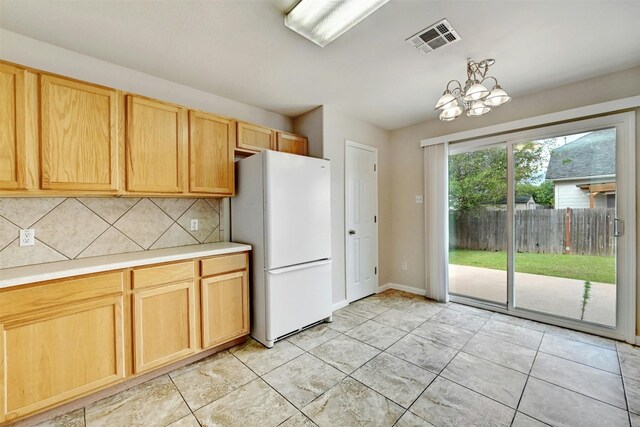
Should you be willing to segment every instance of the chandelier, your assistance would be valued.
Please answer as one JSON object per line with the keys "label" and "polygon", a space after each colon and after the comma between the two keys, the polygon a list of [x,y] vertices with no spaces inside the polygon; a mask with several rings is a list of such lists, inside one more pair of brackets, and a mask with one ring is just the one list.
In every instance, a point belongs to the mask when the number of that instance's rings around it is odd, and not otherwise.
{"label": "chandelier", "polygon": [[[463,87],[461,83],[456,80],[449,81],[443,94],[438,101],[435,107],[436,110],[442,110],[439,117],[443,121],[452,121],[465,111],[467,116],[472,117],[480,116],[490,112],[492,108],[500,106],[510,101],[511,97],[500,87],[496,78],[492,76],[487,76],[489,68],[495,63],[495,59],[487,59],[477,62],[469,58],[467,60],[467,79]],[[490,91],[484,84],[486,81],[492,79],[495,83],[493,87]],[[452,83],[454,87],[450,89]]]}

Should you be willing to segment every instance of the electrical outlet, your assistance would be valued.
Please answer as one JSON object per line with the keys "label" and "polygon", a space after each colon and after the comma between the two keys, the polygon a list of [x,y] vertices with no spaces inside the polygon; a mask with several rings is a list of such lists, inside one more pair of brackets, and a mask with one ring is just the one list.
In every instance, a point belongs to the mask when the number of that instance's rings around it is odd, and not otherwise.
{"label": "electrical outlet", "polygon": [[35,237],[35,230],[33,229],[21,229],[20,232],[19,246],[23,247],[24,246],[32,246],[34,245]]}
{"label": "electrical outlet", "polygon": [[191,219],[191,222],[190,227],[191,231],[198,231],[199,223],[198,219]]}
{"label": "electrical outlet", "polygon": [[403,261],[402,264],[402,270],[406,271],[407,269],[408,271],[408,263],[405,261]]}
{"label": "electrical outlet", "polygon": [[422,204],[424,202],[423,197],[422,195],[416,195],[415,198],[415,203],[418,204]]}

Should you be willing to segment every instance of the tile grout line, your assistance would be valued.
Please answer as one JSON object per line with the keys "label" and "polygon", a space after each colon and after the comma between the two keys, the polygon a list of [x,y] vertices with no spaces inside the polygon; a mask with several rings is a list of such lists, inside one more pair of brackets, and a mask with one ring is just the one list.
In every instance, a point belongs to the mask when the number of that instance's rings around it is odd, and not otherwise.
{"label": "tile grout line", "polygon": [[[523,398],[528,382],[531,377],[531,373],[536,360],[540,351],[540,348],[546,332],[542,332],[542,336],[538,345],[530,368],[528,373],[521,393],[517,403],[515,412],[512,420],[511,425],[515,422],[515,419],[519,411],[519,408]],[[526,414],[524,415],[531,416]],[[537,419],[533,417],[532,418]]]}
{"label": "tile grout line", "polygon": [[103,235],[112,228],[112,225],[108,224],[110,225],[94,239],[79,251],[77,255],[70,259],[78,259],[79,256],[90,246],[96,241]]}
{"label": "tile grout line", "polygon": [[[597,367],[581,362],[570,359],[554,354],[546,352],[547,351],[539,350],[540,353],[548,355],[571,362],[590,368],[613,375],[617,376],[622,377],[622,373],[616,373]],[[617,360],[618,356],[616,353],[616,358]]]}
{"label": "tile grout line", "polygon": [[76,259],[80,255],[99,238],[111,229],[114,229],[136,245],[142,250],[145,251],[143,247],[115,226],[116,221],[117,222],[131,210],[143,200],[143,198],[139,198],[132,206],[128,208],[116,219],[112,222],[110,222],[104,218],[94,210],[90,207],[83,203],[81,199],[75,198],[77,201],[109,225],[105,231],[103,232],[90,243],[79,252],[73,259]]}
{"label": "tile grout line", "polygon": [[[12,225],[19,229],[22,229],[22,227],[9,219],[1,215],[0,216]],[[30,228],[30,225],[29,227],[26,228]],[[32,223],[31,225],[33,225]]]}
{"label": "tile grout line", "polygon": [[[198,198],[194,199],[190,205],[183,211],[177,216],[179,217],[175,219],[154,201],[154,199],[158,199],[158,197],[147,197],[148,200],[159,209],[169,217],[173,222],[177,222],[193,205],[197,202]],[[171,198],[169,197],[165,197],[165,199],[167,198]]]}
{"label": "tile grout line", "polygon": [[[55,210],[60,206],[70,200],[72,200],[80,204],[81,206],[86,208],[86,206],[78,201],[76,197],[68,197],[63,199],[63,201],[59,203],[36,221],[28,228],[35,228],[35,224],[36,225],[48,216]],[[73,257],[69,257],[53,247],[37,237],[33,240],[37,240],[56,252],[64,256],[68,260],[72,260],[76,258],[81,252],[85,250],[88,245],[83,248]],[[101,217],[91,210],[87,208],[90,212],[97,216],[101,220],[107,224],[109,223],[105,221]],[[35,265],[33,264],[26,264],[29,265]],[[103,231],[100,235],[104,233]]]}
{"label": "tile grout line", "polygon": [[[127,212],[128,212],[145,199],[149,200],[150,203],[158,209],[172,221],[172,223],[146,248],[134,241],[137,244],[145,251],[151,250],[151,248],[176,222],[177,224],[177,220],[174,220],[173,217],[163,210],[160,206],[155,203],[151,197],[143,197],[130,208]],[[194,202],[182,213],[178,219],[192,206],[196,203]],[[126,236],[126,234],[116,227],[114,221],[114,227],[124,235]],[[122,218],[126,213],[121,216]]]}
{"label": "tile grout line", "polygon": [[[199,425],[201,425],[201,424],[199,420],[195,415],[194,411],[191,408],[191,407],[184,397],[184,396],[181,391],[175,383],[173,379],[170,374],[170,373],[165,374],[168,376],[171,382],[180,396],[183,401],[189,410],[191,414],[195,418]],[[178,421],[188,416],[188,413],[187,415],[186,415],[175,421]],[[169,425],[173,423],[173,422],[169,424],[167,425]]]}
{"label": "tile grout line", "polygon": [[[266,384],[273,390],[290,404],[299,412],[302,412],[297,406],[283,395],[276,389],[267,381],[262,377],[264,376],[257,373],[257,372],[241,360],[234,354],[229,352],[248,369],[258,377],[241,386],[235,389],[215,400],[204,405],[203,407],[208,405],[231,393],[248,384],[258,379],[262,380]],[[290,362],[299,358],[308,352],[303,350],[303,353],[297,356],[270,370],[263,375],[266,375],[271,372],[272,372]],[[290,418],[289,416],[288,418],[282,422],[284,422]],[[267,351],[272,350],[268,349]]]}
{"label": "tile grout line", "polygon": [[[622,375],[594,366],[581,362],[577,361],[541,350],[538,350],[541,344],[538,345],[538,349],[533,349],[529,347],[514,343],[515,342],[504,340],[497,336],[489,334],[480,330],[477,333],[483,336],[495,339],[508,344],[514,345],[528,349],[535,350],[537,355],[538,351],[543,354],[549,355],[555,357],[587,367],[611,374],[611,375],[622,376]],[[615,351],[607,348],[573,340],[572,341],[594,346],[602,350]],[[541,332],[543,336],[547,334],[547,332]],[[549,334],[555,337],[559,337],[557,335]],[[517,326],[516,324],[511,326]],[[503,322],[507,324],[509,323]]]}
{"label": "tile grout line", "polygon": [[620,358],[620,353],[618,349],[616,344],[616,355],[618,362],[619,367],[621,374],[621,379],[623,391],[625,402],[627,409],[627,413],[629,421],[629,426],[633,425],[632,423],[631,416],[631,412],[627,395],[626,390],[626,386],[622,369]]}
{"label": "tile grout line", "polygon": [[112,226],[130,210],[142,200],[142,199],[139,200],[130,207],[125,210],[117,219],[112,222],[110,222],[106,219],[102,217],[102,216],[89,206],[84,203],[83,204],[82,198],[75,197],[76,202],[77,201],[86,208],[108,224],[109,224],[110,228]]}

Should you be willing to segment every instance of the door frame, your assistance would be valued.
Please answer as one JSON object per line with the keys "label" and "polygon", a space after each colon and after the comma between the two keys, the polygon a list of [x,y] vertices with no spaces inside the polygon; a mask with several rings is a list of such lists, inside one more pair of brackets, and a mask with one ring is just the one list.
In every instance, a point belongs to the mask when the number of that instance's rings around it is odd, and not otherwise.
{"label": "door frame", "polygon": [[505,143],[507,148],[507,178],[510,190],[507,196],[508,205],[513,206],[514,196],[513,147],[519,143],[532,140],[615,127],[618,140],[616,152],[616,179],[619,185],[619,193],[625,195],[618,198],[618,206],[617,217],[624,218],[624,235],[618,239],[617,245],[622,251],[623,263],[616,266],[617,279],[616,300],[616,327],[613,328],[550,314],[543,313],[514,306],[514,243],[515,233],[512,215],[507,215],[508,262],[507,267],[507,307],[483,302],[472,298],[452,295],[451,300],[516,316],[622,340],[632,343],[636,342],[636,297],[637,292],[636,273],[636,196],[635,111],[627,112],[539,127],[523,131],[476,139],[472,141],[449,145],[450,152],[466,151],[473,148]]}
{"label": "door frame", "polygon": [[378,179],[378,148],[359,143],[351,140],[345,139],[344,164],[344,194],[343,231],[344,253],[345,269],[344,273],[346,293],[346,301],[350,303],[356,300],[353,296],[353,292],[349,285],[347,272],[348,262],[348,244],[347,217],[348,180],[347,182],[348,152],[350,147],[360,149],[374,153],[374,161],[376,166],[374,186],[375,210],[376,221],[374,223],[374,245],[375,251],[374,260],[377,271],[375,275],[375,280],[376,290],[379,286],[379,239],[378,228],[379,224],[378,217],[379,186]]}

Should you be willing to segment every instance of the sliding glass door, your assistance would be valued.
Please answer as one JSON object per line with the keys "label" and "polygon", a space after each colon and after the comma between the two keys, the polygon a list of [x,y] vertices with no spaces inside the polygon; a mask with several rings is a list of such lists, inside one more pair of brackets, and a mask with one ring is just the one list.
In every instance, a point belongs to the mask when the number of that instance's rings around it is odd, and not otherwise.
{"label": "sliding glass door", "polygon": [[[616,323],[616,203],[616,127],[574,133],[517,144],[513,146],[515,204],[514,221],[514,306],[576,320],[615,327]],[[538,163],[539,175],[519,174],[517,170],[530,163]]]}
{"label": "sliding glass door", "polygon": [[505,306],[507,302],[507,198],[508,191],[507,178],[507,151],[505,143],[486,147],[471,149],[458,153],[453,151],[449,157],[449,292],[455,295],[469,297]]}
{"label": "sliding glass door", "polygon": [[635,198],[634,145],[630,137],[633,130],[631,115],[617,115],[539,129],[501,137],[449,145],[449,293],[454,301],[512,312],[518,316],[616,337],[626,337],[632,335],[633,309],[635,298]]}

